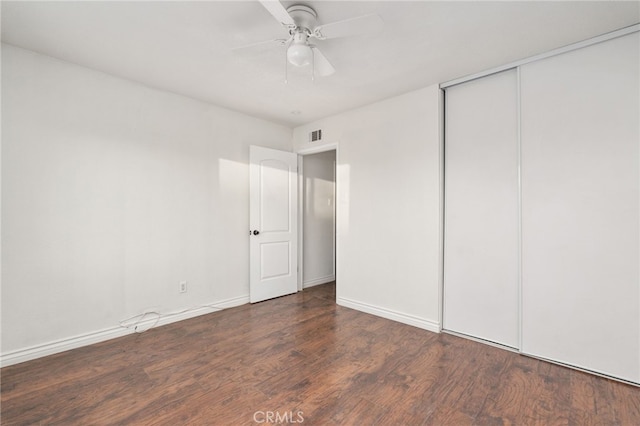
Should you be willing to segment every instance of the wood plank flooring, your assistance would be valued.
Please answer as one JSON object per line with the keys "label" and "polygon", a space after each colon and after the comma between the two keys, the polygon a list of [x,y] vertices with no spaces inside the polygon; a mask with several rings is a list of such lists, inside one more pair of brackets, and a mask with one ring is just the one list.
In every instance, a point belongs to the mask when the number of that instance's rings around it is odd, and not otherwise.
{"label": "wood plank flooring", "polygon": [[234,308],[1,369],[1,420],[3,425],[103,425],[112,424],[155,425],[241,425],[283,423],[365,425],[537,425],[640,425],[640,389],[446,334],[436,334],[335,305],[335,285],[328,284],[266,302]]}

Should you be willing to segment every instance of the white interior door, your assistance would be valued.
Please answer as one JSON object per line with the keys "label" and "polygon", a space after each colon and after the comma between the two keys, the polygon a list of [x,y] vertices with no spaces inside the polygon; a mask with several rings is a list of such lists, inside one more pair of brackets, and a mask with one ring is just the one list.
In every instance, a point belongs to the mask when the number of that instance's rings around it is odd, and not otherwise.
{"label": "white interior door", "polygon": [[447,88],[446,95],[445,192],[444,304],[444,324],[445,329],[515,348],[519,347],[519,255],[518,135],[517,76],[515,69]]}
{"label": "white interior door", "polygon": [[255,146],[250,146],[250,299],[252,303],[297,292],[297,154]]}

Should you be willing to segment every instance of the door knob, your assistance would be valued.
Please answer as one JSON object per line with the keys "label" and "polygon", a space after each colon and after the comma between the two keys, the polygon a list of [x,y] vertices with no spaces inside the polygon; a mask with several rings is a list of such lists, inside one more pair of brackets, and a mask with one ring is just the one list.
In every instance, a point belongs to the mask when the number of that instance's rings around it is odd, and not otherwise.
{"label": "door knob", "polygon": [[259,235],[260,232],[258,230],[254,230],[253,233],[253,235]]}

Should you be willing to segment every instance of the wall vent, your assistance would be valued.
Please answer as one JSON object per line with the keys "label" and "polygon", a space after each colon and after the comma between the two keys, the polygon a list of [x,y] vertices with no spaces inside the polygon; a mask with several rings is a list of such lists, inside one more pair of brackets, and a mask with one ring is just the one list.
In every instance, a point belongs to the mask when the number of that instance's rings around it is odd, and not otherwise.
{"label": "wall vent", "polygon": [[309,137],[309,141],[312,142],[320,141],[322,138],[322,130],[320,129],[318,130],[317,130],[310,132]]}

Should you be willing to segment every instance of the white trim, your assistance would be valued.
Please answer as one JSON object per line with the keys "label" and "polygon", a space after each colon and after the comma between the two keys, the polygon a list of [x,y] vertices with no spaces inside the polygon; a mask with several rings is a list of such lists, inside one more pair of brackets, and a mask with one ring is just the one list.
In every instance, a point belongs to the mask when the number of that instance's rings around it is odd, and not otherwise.
{"label": "white trim", "polygon": [[521,97],[521,69],[519,66],[516,71],[517,123],[517,186],[517,216],[518,225],[517,236],[517,242],[518,246],[517,261],[518,280],[517,285],[518,333],[518,342],[517,344],[518,350],[522,350],[523,312],[523,304],[522,255],[522,242],[523,238],[522,221],[522,131],[521,110],[522,112]]}
{"label": "white trim", "polygon": [[315,286],[328,283],[334,281],[335,281],[335,274],[331,275],[314,279],[308,280],[303,282],[303,288],[306,288]]}
{"label": "white trim", "polygon": [[225,299],[221,301],[206,305],[213,308],[217,308],[218,311],[243,305],[249,303],[249,295],[246,295],[233,298]]}
{"label": "white trim", "polygon": [[304,213],[305,192],[304,179],[304,161],[302,155],[298,155],[298,202],[297,212],[298,220],[298,256],[297,269],[298,267],[297,276],[297,287],[298,291],[302,291],[304,287]]}
{"label": "white trim", "polygon": [[332,222],[333,228],[333,253],[332,262],[333,280],[336,281],[336,273],[337,241],[337,201],[338,197],[337,190],[337,149],[333,152],[335,152],[333,164],[333,203],[334,201],[333,210]]}
{"label": "white trim", "polygon": [[[110,328],[62,339],[9,352],[0,355],[0,366],[4,367],[81,347],[124,336],[135,333],[134,329],[122,327],[113,327]],[[245,295],[216,302],[191,310],[173,315],[169,314],[160,318],[155,325],[156,317],[143,321],[138,324],[141,329],[147,327],[160,326],[223,310],[229,308],[249,303],[249,296]]]}
{"label": "white trim", "polygon": [[297,151],[295,152],[299,155],[306,155],[319,153],[329,151],[335,150],[337,152],[338,147],[338,143],[329,143],[331,144],[326,144],[314,147],[304,148]]}
{"label": "white trim", "polygon": [[369,304],[356,301],[345,298],[338,297],[336,301],[338,305],[353,309],[380,317],[417,327],[431,332],[440,333],[440,323],[408,314],[383,308]]}
{"label": "white trim", "polygon": [[445,82],[440,84],[440,88],[445,88],[504,71],[530,63],[586,47],[616,38],[640,31],[640,24],[636,24],[631,26],[620,29],[585,40],[562,47],[540,54],[523,59],[473,74]]}
{"label": "white trim", "polygon": [[446,216],[448,211],[447,204],[448,199],[446,194],[447,180],[447,132],[447,120],[448,122],[447,105],[448,100],[446,90],[440,88],[443,93],[442,100],[442,115],[441,122],[442,126],[441,157],[441,163],[442,171],[441,175],[442,183],[442,196],[441,201],[442,219],[441,224],[442,230],[441,259],[442,279],[440,303],[441,303],[439,320],[440,322],[441,331],[445,329],[446,325],[444,324],[447,306],[445,302],[446,298],[447,287],[445,281],[447,278],[445,274],[445,263],[448,261],[445,255],[447,240],[447,221]]}
{"label": "white trim", "polygon": [[63,339],[5,353],[0,356],[0,365],[4,367],[50,355],[81,347],[124,336],[132,333],[135,331],[120,327],[111,328],[69,338]]}
{"label": "white trim", "polygon": [[445,181],[444,177],[445,169],[444,158],[445,148],[445,93],[443,89],[439,89],[439,146],[438,148],[439,160],[439,245],[440,249],[438,255],[438,318],[440,330],[441,331],[444,318],[444,251],[445,207]]}

